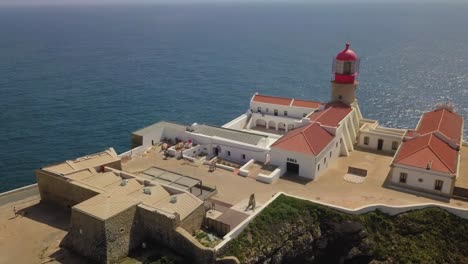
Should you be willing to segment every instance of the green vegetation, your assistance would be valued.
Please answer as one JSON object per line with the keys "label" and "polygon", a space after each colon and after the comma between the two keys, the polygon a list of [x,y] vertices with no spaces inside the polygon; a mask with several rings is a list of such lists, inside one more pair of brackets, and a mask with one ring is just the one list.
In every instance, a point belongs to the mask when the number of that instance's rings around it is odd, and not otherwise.
{"label": "green vegetation", "polygon": [[133,251],[131,255],[121,260],[118,264],[180,264],[189,263],[185,259],[169,249],[161,246],[155,245],[148,245],[148,248],[144,249],[140,248]]}
{"label": "green vegetation", "polygon": [[394,216],[390,216],[379,211],[372,212],[361,215],[349,215],[309,202],[281,195],[255,218],[240,236],[230,243],[224,255],[232,255],[238,257],[242,263],[253,263],[271,260],[286,263],[334,263],[342,261],[346,263],[367,263],[372,261],[382,263],[468,263],[468,221],[458,217],[438,208],[430,208],[413,211]]}
{"label": "green vegetation", "polygon": [[[207,247],[214,247],[221,242],[221,239],[216,236],[212,234],[208,235],[208,233],[207,233],[202,230],[198,230],[197,232],[196,230],[195,238],[203,245]],[[211,240],[210,238],[211,235]]]}

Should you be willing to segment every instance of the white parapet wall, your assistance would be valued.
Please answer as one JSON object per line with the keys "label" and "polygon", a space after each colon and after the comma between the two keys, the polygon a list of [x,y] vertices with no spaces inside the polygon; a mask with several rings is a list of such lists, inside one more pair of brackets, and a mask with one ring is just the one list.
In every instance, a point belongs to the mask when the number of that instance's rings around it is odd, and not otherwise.
{"label": "white parapet wall", "polygon": [[248,168],[256,161],[253,159],[250,160],[239,169],[239,175],[242,176],[247,177],[249,173],[249,172]]}
{"label": "white parapet wall", "polygon": [[276,168],[273,172],[267,175],[265,174],[259,173],[256,178],[256,180],[262,182],[270,184],[276,181],[284,172],[281,168]]}
{"label": "white parapet wall", "polygon": [[134,148],[127,151],[118,155],[119,158],[128,157],[130,158],[137,155],[140,155],[145,152],[148,148],[147,148],[143,146],[139,146],[139,147]]}
{"label": "white parapet wall", "polygon": [[245,114],[244,114],[222,126],[223,128],[227,128],[232,129],[241,130],[245,128],[249,119],[249,115]]}
{"label": "white parapet wall", "polygon": [[223,237],[223,241],[216,246],[214,250],[218,251],[221,249],[233,239],[239,236],[243,232],[250,222],[275,200],[281,195],[286,195],[286,196],[311,202],[323,206],[328,207],[337,211],[353,215],[358,215],[378,210],[392,216],[410,211],[433,207],[440,208],[448,212],[464,219],[468,219],[468,209],[459,208],[437,203],[428,203],[398,206],[379,204],[371,204],[361,207],[352,209],[308,199],[298,196],[290,195],[282,192],[278,192],[260,208],[253,214],[247,218]]}

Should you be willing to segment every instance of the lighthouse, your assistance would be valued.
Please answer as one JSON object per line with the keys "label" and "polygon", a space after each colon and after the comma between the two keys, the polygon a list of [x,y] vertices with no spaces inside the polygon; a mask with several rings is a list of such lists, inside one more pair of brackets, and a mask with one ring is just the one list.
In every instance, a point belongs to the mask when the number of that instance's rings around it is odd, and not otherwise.
{"label": "lighthouse", "polygon": [[331,94],[331,102],[337,101],[341,101],[349,105],[353,104],[355,100],[355,91],[358,84],[357,77],[358,73],[359,61],[358,57],[355,52],[350,49],[350,44],[346,42],[345,49],[339,52],[333,62],[333,78],[331,82],[332,93]]}

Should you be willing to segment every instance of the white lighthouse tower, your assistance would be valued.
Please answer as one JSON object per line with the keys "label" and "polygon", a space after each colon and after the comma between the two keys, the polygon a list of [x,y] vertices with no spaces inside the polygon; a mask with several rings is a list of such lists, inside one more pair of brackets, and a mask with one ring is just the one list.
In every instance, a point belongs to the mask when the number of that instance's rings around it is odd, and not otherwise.
{"label": "white lighthouse tower", "polygon": [[332,93],[331,94],[331,102],[337,101],[341,101],[349,105],[353,104],[355,100],[355,91],[357,87],[358,83],[357,78],[359,65],[359,61],[358,57],[354,51],[349,48],[350,44],[346,43],[345,49],[339,52],[334,60],[333,65],[333,72],[334,76],[331,82]]}

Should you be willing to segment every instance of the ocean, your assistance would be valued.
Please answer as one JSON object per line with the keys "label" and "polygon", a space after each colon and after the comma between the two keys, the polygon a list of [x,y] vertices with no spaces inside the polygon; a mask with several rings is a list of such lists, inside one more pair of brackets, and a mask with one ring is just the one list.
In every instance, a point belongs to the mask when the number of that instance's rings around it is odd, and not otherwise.
{"label": "ocean", "polygon": [[[119,153],[130,149],[130,132],[162,120],[190,124],[195,122],[222,125],[246,111],[251,97],[256,92],[274,95],[325,101],[329,99],[332,59],[348,40],[360,58],[360,83],[357,94],[365,118],[378,119],[382,125],[401,128],[414,128],[422,112],[430,110],[438,103],[452,103],[459,113],[468,119],[468,4],[395,4],[284,4],[224,4],[120,5],[17,7],[0,7],[0,192],[35,183],[34,170],[46,165],[114,147]],[[465,139],[468,133],[465,125]]]}

